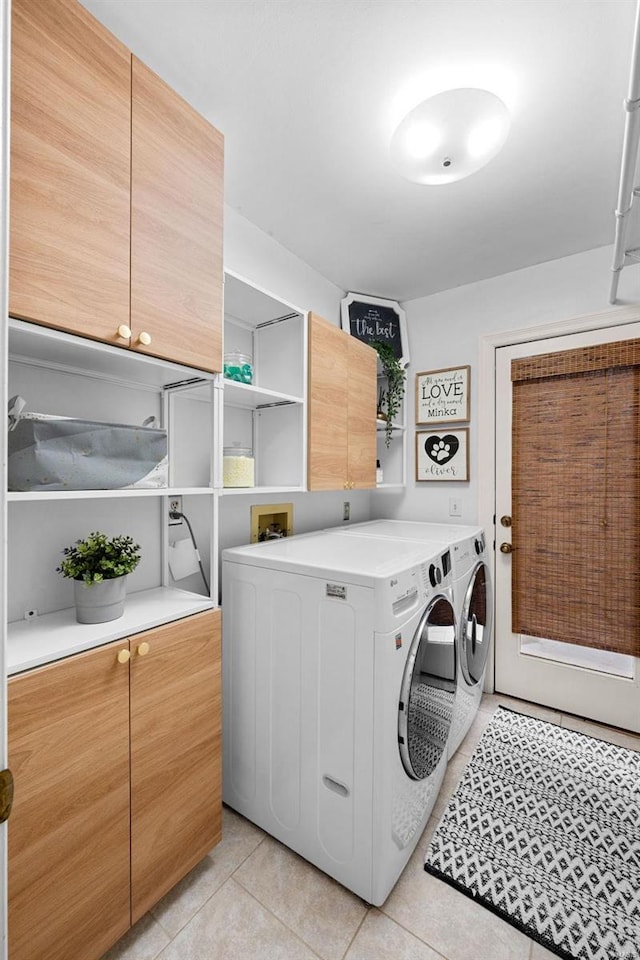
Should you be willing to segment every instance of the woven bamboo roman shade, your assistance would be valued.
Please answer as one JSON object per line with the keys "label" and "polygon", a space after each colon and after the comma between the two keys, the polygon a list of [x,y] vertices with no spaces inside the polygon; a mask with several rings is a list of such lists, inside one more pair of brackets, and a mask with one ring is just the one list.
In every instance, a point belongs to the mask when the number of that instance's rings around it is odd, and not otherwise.
{"label": "woven bamboo roman shade", "polygon": [[640,340],[630,340],[532,357],[512,362],[513,412],[512,516],[513,524],[512,614],[513,632],[640,657],[640,563],[639,440]]}

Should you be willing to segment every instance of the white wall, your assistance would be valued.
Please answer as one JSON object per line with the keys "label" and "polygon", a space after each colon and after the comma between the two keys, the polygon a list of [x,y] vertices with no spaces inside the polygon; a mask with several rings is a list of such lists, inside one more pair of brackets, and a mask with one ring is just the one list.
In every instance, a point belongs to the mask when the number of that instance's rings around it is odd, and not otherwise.
{"label": "white wall", "polygon": [[[472,523],[478,522],[478,363],[480,338],[484,335],[554,322],[608,309],[612,248],[604,247],[405,303],[411,359],[407,374],[407,487],[404,493],[378,492],[372,497],[372,516],[433,521]],[[471,364],[470,482],[415,482],[415,374],[422,371]],[[622,271],[619,292],[622,302],[640,302],[640,269],[634,265]],[[462,518],[453,522],[449,516],[449,499],[454,496],[462,499]]]}
{"label": "white wall", "polygon": [[[312,310],[338,326],[340,321],[340,302],[344,292],[227,205],[225,209],[224,240],[224,259],[225,267],[304,311]],[[367,520],[370,515],[371,493],[362,491],[337,491],[324,493],[286,494],[259,497],[245,496],[222,497],[220,512],[220,543],[222,548],[249,542],[250,533],[250,508],[255,503],[292,502],[294,507],[294,533],[301,533],[343,523],[343,502],[349,501],[352,521]]]}
{"label": "white wall", "polygon": [[344,292],[229,206],[225,206],[224,235],[224,267],[239,274],[248,280],[296,306],[303,311],[312,310],[336,325],[340,324],[340,299],[344,296]]}

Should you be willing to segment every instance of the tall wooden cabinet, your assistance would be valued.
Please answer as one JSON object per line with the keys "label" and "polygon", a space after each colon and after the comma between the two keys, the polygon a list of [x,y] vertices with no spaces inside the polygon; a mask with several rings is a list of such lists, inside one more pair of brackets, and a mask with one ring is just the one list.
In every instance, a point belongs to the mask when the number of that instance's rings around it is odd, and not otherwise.
{"label": "tall wooden cabinet", "polygon": [[377,354],[373,349],[317,315],[309,314],[308,458],[308,490],[365,489],[375,487],[376,451],[376,384]]}
{"label": "tall wooden cabinet", "polygon": [[205,370],[221,371],[222,289],[223,136],[107,31],[75,0],[12,0],[11,202],[9,299],[10,315]]}
{"label": "tall wooden cabinet", "polygon": [[207,612],[83,653],[13,678],[8,685],[9,760],[16,782],[15,802],[9,824],[9,947],[12,960],[95,960],[208,852],[221,839],[220,610]]}
{"label": "tall wooden cabinet", "polygon": [[[222,267],[223,137],[74,0],[12,0],[11,145],[8,356],[3,375],[16,393],[25,393],[28,409],[54,414],[130,422],[147,418],[147,406],[169,431],[169,486],[161,489],[7,491],[10,614],[6,634],[10,672],[8,716],[9,760],[15,779],[15,803],[8,827],[10,960],[96,960],[221,839],[220,731],[220,614],[217,603],[217,551],[213,549],[218,507],[212,467],[217,434],[210,411],[222,366]],[[113,624],[79,625],[45,578],[56,577],[53,556],[76,534],[121,523],[142,544],[143,562],[132,578],[123,617]],[[177,495],[203,528],[203,577],[192,590],[170,576],[169,503]],[[41,562],[46,589],[18,602],[10,583]],[[25,529],[44,531],[37,557],[20,549]],[[203,451],[197,463],[174,454],[192,445]]]}

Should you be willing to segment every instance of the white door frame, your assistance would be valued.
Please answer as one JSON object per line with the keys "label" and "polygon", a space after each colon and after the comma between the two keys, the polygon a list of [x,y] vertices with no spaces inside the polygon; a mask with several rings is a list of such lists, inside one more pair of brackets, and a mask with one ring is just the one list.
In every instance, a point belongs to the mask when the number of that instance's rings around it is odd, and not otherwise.
{"label": "white door frame", "polygon": [[[495,584],[495,523],[496,447],[496,386],[495,382],[496,350],[503,347],[531,341],[634,323],[640,321],[640,304],[613,307],[601,312],[519,329],[510,329],[480,337],[479,347],[478,396],[478,504],[479,524],[486,530],[488,546],[494,545],[488,552],[492,576]],[[485,691],[493,692],[495,688],[495,642],[490,648],[485,681]],[[494,614],[493,621],[495,625],[495,593],[494,589]]]}

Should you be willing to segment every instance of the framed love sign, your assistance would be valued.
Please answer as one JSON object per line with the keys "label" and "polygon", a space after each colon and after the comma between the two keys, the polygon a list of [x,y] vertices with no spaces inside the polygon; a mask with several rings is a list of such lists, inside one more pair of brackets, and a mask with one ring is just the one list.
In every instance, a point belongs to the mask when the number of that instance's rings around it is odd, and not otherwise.
{"label": "framed love sign", "polygon": [[416,481],[469,481],[469,428],[456,429],[458,430],[416,431]]}
{"label": "framed love sign", "polygon": [[416,425],[428,425],[440,423],[459,423],[468,422],[470,418],[470,365],[416,373]]}

